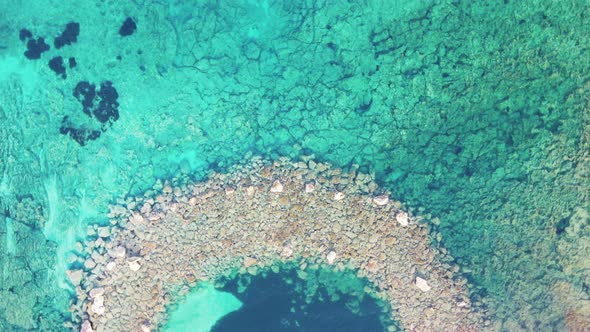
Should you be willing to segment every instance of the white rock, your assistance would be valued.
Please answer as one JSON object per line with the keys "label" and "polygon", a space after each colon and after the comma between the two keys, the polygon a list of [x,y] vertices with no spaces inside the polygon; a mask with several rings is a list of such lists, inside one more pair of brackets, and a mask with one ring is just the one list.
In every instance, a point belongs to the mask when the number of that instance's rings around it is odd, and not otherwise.
{"label": "white rock", "polygon": [[407,213],[405,212],[399,212],[396,216],[396,220],[403,226],[408,226],[409,224],[409,217]]}
{"label": "white rock", "polygon": [[94,332],[94,330],[92,328],[91,323],[87,320],[85,320],[82,324],[80,330],[80,332]]}
{"label": "white rock", "polygon": [[89,270],[93,269],[97,265],[95,261],[93,259],[89,258],[84,263],[84,267]]}
{"label": "white rock", "polygon": [[147,324],[141,324],[140,328],[142,332],[151,332],[151,327]]}
{"label": "white rock", "polygon": [[426,280],[420,277],[416,277],[415,283],[418,288],[424,292],[426,292],[430,290],[431,288],[431,286],[429,286]]}
{"label": "white rock", "polygon": [[275,180],[272,185],[270,191],[274,193],[279,193],[283,192],[284,188],[284,187],[280,181],[279,180]]}
{"label": "white rock", "polygon": [[282,257],[290,257],[293,253],[293,251],[290,247],[286,246],[284,247],[283,248],[281,254]]}
{"label": "white rock", "polygon": [[343,199],[345,198],[345,194],[342,192],[338,192],[334,193],[333,199],[338,201]]}
{"label": "white rock", "polygon": [[93,312],[98,315],[100,315],[104,314],[105,310],[104,305],[104,298],[101,294],[93,299],[93,302],[91,308],[92,312]]}
{"label": "white rock", "polygon": [[308,193],[314,192],[316,188],[315,185],[315,183],[311,182],[309,182],[305,184],[305,192]]}
{"label": "white rock", "polygon": [[112,250],[111,255],[114,257],[121,258],[125,257],[126,253],[126,251],[125,247],[121,246],[117,246]]}
{"label": "white rock", "polygon": [[95,298],[103,295],[105,291],[104,288],[100,287],[98,288],[93,288],[89,293],[90,298]]}
{"label": "white rock", "polygon": [[145,220],[141,213],[140,213],[136,211],[132,213],[132,214],[129,218],[129,222],[131,222],[133,224],[140,224],[145,223]]}
{"label": "white rock", "polygon": [[106,268],[108,271],[112,271],[116,267],[116,263],[113,261],[111,261],[107,263]]}
{"label": "white rock", "polygon": [[337,256],[336,252],[332,251],[330,251],[327,255],[326,257],[329,265],[333,264]]}
{"label": "white rock", "polygon": [[141,268],[140,259],[139,257],[132,257],[128,259],[127,262],[131,271],[137,271]]}
{"label": "white rock", "polygon": [[225,194],[229,196],[230,195],[231,195],[235,192],[235,188],[231,187],[226,187],[225,190]]}
{"label": "white rock", "polygon": [[381,195],[373,198],[373,202],[377,205],[379,206],[383,206],[389,203],[389,199],[388,195]]}
{"label": "white rock", "polygon": [[256,190],[254,186],[249,186],[246,188],[246,192],[248,196],[253,196],[255,194],[255,190]]}

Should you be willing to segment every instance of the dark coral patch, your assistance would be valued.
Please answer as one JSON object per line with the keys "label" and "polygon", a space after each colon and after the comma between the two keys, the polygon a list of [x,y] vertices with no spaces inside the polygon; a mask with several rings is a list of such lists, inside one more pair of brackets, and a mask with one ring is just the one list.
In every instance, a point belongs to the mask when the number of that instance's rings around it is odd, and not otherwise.
{"label": "dark coral patch", "polygon": [[22,41],[26,41],[24,40],[28,39],[32,38],[32,34],[28,29],[24,28],[20,30],[19,35],[19,39]]}
{"label": "dark coral patch", "polygon": [[133,34],[137,27],[136,24],[132,18],[128,17],[127,17],[123,24],[120,28],[118,33],[122,36],[128,36]]}
{"label": "dark coral patch", "polygon": [[66,45],[70,45],[73,43],[77,42],[77,38],[79,34],[80,30],[79,23],[75,22],[71,22],[66,25],[66,29],[62,32],[60,36],[56,37],[54,40],[54,46],[58,49]]}
{"label": "dark coral patch", "polygon": [[76,67],[77,63],[75,58],[73,57],[71,57],[68,59],[69,67],[72,68]]}
{"label": "dark coral patch", "polygon": [[60,133],[64,135],[68,135],[78,143],[83,147],[88,141],[95,140],[101,135],[101,131],[87,128],[83,127],[77,127],[71,124],[70,119],[66,116],[62,119],[62,123],[60,129]]}
{"label": "dark coral patch", "polygon": [[116,90],[112,85],[112,82],[108,81],[102,83],[98,95],[101,99],[97,108],[93,112],[94,116],[102,123],[109,121],[114,121],[118,120],[119,116],[118,108],[119,104],[117,101],[118,97],[118,94]]}
{"label": "dark coral patch", "polygon": [[95,85],[90,83],[86,81],[80,81],[76,86],[73,92],[73,96],[79,101],[80,101],[83,106],[83,112],[89,116],[91,116],[92,112],[93,102],[96,95],[96,89]]}
{"label": "dark coral patch", "polygon": [[65,79],[66,77],[66,69],[64,65],[63,58],[60,56],[56,56],[49,61],[49,68],[57,74],[60,75]]}
{"label": "dark coral patch", "polygon": [[31,60],[36,59],[40,59],[42,53],[48,51],[50,47],[49,46],[49,45],[45,43],[44,38],[40,37],[36,39],[29,39],[27,43],[27,51],[24,52],[24,54],[27,58]]}

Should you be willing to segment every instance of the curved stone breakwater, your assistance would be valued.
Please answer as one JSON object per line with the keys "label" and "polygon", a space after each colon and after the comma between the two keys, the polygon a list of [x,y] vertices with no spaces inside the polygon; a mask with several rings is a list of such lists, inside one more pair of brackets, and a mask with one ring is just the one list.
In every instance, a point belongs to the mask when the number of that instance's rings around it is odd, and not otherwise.
{"label": "curved stone breakwater", "polygon": [[374,195],[378,188],[369,175],[352,170],[346,172],[312,160],[294,162],[284,159],[271,163],[255,157],[246,164],[236,166],[227,174],[213,173],[206,182],[176,187],[166,183],[158,187],[159,194],[147,193],[145,197],[130,198],[113,207],[110,214],[111,225],[107,227],[91,226],[88,232],[88,241],[79,249],[87,255],[71,259],[74,267],[68,272],[77,290],[78,302],[72,310],[83,331],[153,331],[167,320],[166,306],[172,302],[172,294],[181,293],[201,281],[214,280],[236,268],[251,274],[278,261],[294,261],[303,269],[309,266],[329,265],[338,270],[349,268],[358,269],[359,276],[367,277],[378,289],[377,295],[391,304],[393,318],[409,331],[473,331],[482,329],[483,321],[481,314],[471,309],[466,287],[466,280],[455,275],[456,267],[449,270],[441,262],[442,252],[429,246],[428,229],[407,213],[400,209],[401,203],[390,200],[388,193]]}

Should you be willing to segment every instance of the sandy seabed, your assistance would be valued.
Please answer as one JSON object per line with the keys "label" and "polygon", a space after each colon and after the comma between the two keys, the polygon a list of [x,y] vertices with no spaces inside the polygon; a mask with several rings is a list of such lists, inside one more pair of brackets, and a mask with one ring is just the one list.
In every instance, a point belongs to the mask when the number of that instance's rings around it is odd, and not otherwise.
{"label": "sandy seabed", "polygon": [[477,331],[487,325],[481,313],[473,310],[467,293],[466,280],[456,274],[458,267],[445,263],[446,251],[429,246],[428,229],[419,219],[400,209],[401,203],[390,199],[391,193],[381,192],[370,176],[353,169],[345,171],[309,159],[299,162],[282,159],[273,163],[255,157],[246,163],[233,167],[227,174],[213,173],[206,182],[180,186],[159,183],[142,197],[129,198],[111,207],[110,226],[91,226],[88,231],[88,241],[78,248],[86,254],[72,257],[72,268],[68,273],[77,290],[78,301],[72,310],[83,331],[150,331],[162,326],[167,318],[166,308],[173,300],[172,294],[197,285],[201,281],[215,280],[233,270],[253,274],[278,262],[296,262],[302,270],[311,267],[325,266],[338,270],[357,269],[359,277],[366,277],[375,287],[375,296],[389,303],[392,317],[407,331]]}

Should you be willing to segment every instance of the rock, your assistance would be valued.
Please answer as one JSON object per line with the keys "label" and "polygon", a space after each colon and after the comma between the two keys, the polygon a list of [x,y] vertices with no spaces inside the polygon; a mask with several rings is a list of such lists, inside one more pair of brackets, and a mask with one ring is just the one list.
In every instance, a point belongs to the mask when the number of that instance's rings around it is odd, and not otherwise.
{"label": "rock", "polygon": [[92,312],[93,312],[98,315],[100,315],[104,314],[105,310],[104,305],[104,297],[101,295],[94,297],[91,307]]}
{"label": "rock", "polygon": [[367,264],[367,270],[370,272],[374,272],[378,271],[380,266],[379,265],[377,261],[373,259],[371,259]]}
{"label": "rock", "polygon": [[164,194],[170,194],[174,191],[173,190],[169,183],[166,183],[162,190]]}
{"label": "rock", "polygon": [[279,193],[283,192],[284,188],[284,187],[280,181],[279,180],[275,180],[272,185],[270,189],[270,192],[275,193]]}
{"label": "rock", "polygon": [[315,187],[315,183],[313,182],[307,182],[305,185],[305,192],[308,193],[314,192],[316,188]]}
{"label": "rock", "polygon": [[230,195],[231,195],[235,192],[235,188],[231,187],[226,187],[225,190],[225,194],[229,196]]}
{"label": "rock", "polygon": [[136,225],[139,224],[145,223],[145,220],[141,213],[140,213],[135,210],[129,218],[129,222]]}
{"label": "rock", "polygon": [[342,192],[335,192],[333,198],[333,199],[337,201],[341,200],[345,198],[345,194]]}
{"label": "rock", "polygon": [[151,328],[150,324],[146,323],[140,325],[141,332],[151,332]]}
{"label": "rock", "polygon": [[125,247],[121,246],[118,246],[111,250],[110,254],[112,257],[121,258],[125,257],[126,253],[126,251]]}
{"label": "rock", "polygon": [[189,200],[189,204],[192,206],[196,206],[197,204],[197,198],[195,197],[191,197]]}
{"label": "rock", "polygon": [[248,268],[253,265],[257,263],[257,260],[253,258],[249,257],[245,257],[243,261],[243,266],[246,268]]}
{"label": "rock", "polygon": [[99,227],[98,229],[98,233],[99,237],[104,238],[108,238],[110,235],[110,231],[109,227]]}
{"label": "rock", "polygon": [[424,292],[426,292],[430,290],[431,288],[431,286],[429,286],[426,280],[420,277],[416,277],[415,283],[418,288]]}
{"label": "rock", "polygon": [[97,265],[95,261],[94,260],[89,258],[84,263],[84,267],[89,270],[93,269]]}
{"label": "rock", "polygon": [[131,271],[138,271],[141,267],[140,260],[142,259],[139,257],[130,257],[127,261],[128,264]]}
{"label": "rock", "polygon": [[407,213],[405,212],[399,212],[396,216],[396,220],[403,226],[408,226],[409,224],[409,217]]}
{"label": "rock", "polygon": [[92,328],[91,324],[88,320],[84,320],[84,321],[81,326],[80,331],[81,332],[94,332],[93,328]]}
{"label": "rock", "polygon": [[67,270],[66,273],[70,279],[73,285],[76,286],[80,285],[80,283],[83,277],[83,271],[81,270]]}
{"label": "rock", "polygon": [[255,192],[255,187],[251,186],[250,186],[246,188],[246,192],[248,196],[253,196]]}
{"label": "rock", "polygon": [[90,298],[94,298],[98,296],[102,296],[103,295],[105,291],[104,288],[100,287],[98,288],[93,288],[89,293]]}
{"label": "rock", "polygon": [[337,256],[336,252],[332,251],[331,251],[327,254],[326,258],[328,262],[328,264],[332,265],[334,263]]}
{"label": "rock", "polygon": [[107,263],[106,268],[108,271],[112,271],[116,267],[116,263],[113,261],[111,261]]}
{"label": "rock", "polygon": [[282,257],[290,257],[293,253],[293,251],[290,247],[286,246],[284,247],[283,248],[281,254]]}
{"label": "rock", "polygon": [[373,202],[377,205],[379,206],[383,206],[389,203],[389,199],[388,195],[381,195],[373,198]]}
{"label": "rock", "polygon": [[342,227],[339,223],[335,223],[332,227],[332,231],[337,234],[338,234],[342,231]]}

